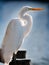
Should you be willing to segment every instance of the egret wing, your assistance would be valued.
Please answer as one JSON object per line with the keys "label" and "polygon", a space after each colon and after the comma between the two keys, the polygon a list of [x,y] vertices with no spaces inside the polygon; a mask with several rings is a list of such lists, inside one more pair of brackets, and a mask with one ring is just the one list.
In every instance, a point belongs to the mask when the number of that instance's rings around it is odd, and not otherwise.
{"label": "egret wing", "polygon": [[13,52],[15,52],[16,50],[16,53],[21,44],[22,40],[21,40],[23,37],[23,32],[22,27],[19,20],[15,19],[14,19],[10,21],[7,27],[6,33],[4,38],[3,41],[2,45],[3,53],[4,58],[6,63],[8,63],[10,59],[13,54]]}

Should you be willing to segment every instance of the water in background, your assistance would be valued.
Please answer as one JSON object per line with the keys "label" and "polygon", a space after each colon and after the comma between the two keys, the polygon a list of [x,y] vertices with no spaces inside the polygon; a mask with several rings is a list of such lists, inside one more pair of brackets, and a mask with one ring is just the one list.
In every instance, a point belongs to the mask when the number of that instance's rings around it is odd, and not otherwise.
{"label": "water in background", "polygon": [[16,18],[17,18],[17,14],[19,14],[17,12],[24,6],[38,7],[41,7],[45,9],[45,10],[38,12],[36,12],[28,13],[32,16],[33,20],[33,24],[32,29],[29,35],[24,41],[25,42],[21,45],[20,49],[26,49],[27,51],[27,56],[26,57],[31,59],[33,65],[49,65],[49,5],[45,3],[43,5],[43,3],[29,2],[8,2],[4,3],[0,3],[0,15],[1,13],[0,18],[0,46],[1,48],[3,38],[8,24],[11,19]]}

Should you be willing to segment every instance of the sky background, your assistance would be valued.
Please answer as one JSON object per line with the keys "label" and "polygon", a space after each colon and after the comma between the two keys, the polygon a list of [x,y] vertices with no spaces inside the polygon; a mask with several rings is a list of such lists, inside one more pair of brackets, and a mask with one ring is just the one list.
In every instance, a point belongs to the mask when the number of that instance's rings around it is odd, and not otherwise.
{"label": "sky background", "polygon": [[39,12],[34,12],[34,11],[30,13],[29,13],[32,17],[33,18],[33,22],[32,29],[29,35],[24,41],[24,44],[23,42],[20,48],[20,49],[24,50],[22,49],[26,49],[27,53],[27,56],[26,57],[30,59],[31,59],[32,62],[43,62],[45,61],[41,58],[48,58],[49,60],[49,14],[48,10],[49,12],[49,8],[48,4],[44,3],[34,2],[30,2],[26,1],[28,2],[8,2],[4,3],[6,2],[2,3],[0,1],[0,48],[1,48],[3,37],[4,39],[4,34],[5,34],[7,26],[11,19],[16,18],[17,18],[18,13],[20,9],[24,6],[38,7],[40,7],[44,8],[44,10]]}

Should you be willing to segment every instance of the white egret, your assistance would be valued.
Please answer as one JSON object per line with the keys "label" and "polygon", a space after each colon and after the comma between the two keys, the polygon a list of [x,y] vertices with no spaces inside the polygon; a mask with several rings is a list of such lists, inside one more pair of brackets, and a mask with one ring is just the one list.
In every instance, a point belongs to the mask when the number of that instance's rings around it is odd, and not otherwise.
{"label": "white egret", "polygon": [[13,54],[13,52],[16,52],[17,54],[17,52],[20,47],[22,43],[24,38],[27,36],[31,29],[32,25],[32,17],[28,14],[27,13],[27,12],[32,11],[39,11],[44,9],[42,8],[33,8],[28,6],[24,6],[19,12],[18,17],[17,19],[14,19],[10,21],[7,27],[7,29],[3,40],[2,47],[2,51],[1,55],[2,53],[2,57],[7,65],[8,64],[9,64],[11,57]]}

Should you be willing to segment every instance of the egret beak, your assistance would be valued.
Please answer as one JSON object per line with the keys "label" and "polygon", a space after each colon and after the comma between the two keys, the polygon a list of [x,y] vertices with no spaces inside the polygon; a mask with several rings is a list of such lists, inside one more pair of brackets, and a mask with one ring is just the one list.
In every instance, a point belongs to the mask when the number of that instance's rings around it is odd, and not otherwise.
{"label": "egret beak", "polygon": [[29,10],[37,11],[44,10],[44,8],[29,8]]}

